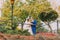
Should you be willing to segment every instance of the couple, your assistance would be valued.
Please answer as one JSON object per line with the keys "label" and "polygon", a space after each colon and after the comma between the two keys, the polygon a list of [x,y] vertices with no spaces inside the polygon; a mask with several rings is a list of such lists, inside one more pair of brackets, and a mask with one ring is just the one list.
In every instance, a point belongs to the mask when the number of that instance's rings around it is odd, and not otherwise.
{"label": "couple", "polygon": [[37,25],[36,19],[35,21],[32,17],[28,17],[25,22],[23,26],[24,31],[25,30],[29,30],[28,31],[31,35],[35,35],[36,33],[36,23]]}

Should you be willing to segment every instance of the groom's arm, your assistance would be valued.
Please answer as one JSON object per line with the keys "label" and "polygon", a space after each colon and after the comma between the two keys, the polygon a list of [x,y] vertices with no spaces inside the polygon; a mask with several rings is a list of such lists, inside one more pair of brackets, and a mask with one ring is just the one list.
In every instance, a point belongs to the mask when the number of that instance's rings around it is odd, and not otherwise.
{"label": "groom's arm", "polygon": [[32,23],[23,23],[27,25],[32,25]]}
{"label": "groom's arm", "polygon": [[23,24],[30,25],[35,25],[37,24],[29,23],[25,23]]}
{"label": "groom's arm", "polygon": [[37,25],[35,24],[30,24],[33,25]]}
{"label": "groom's arm", "polygon": [[35,25],[37,24],[30,23],[26,23],[24,24],[31,25]]}

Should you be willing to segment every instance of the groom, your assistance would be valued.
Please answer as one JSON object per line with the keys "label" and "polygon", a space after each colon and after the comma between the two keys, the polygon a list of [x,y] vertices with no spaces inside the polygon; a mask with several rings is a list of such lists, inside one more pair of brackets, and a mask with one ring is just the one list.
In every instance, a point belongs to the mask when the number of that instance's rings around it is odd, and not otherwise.
{"label": "groom", "polygon": [[35,20],[33,20],[32,24],[34,25],[31,25],[32,31],[34,36],[36,33],[36,27],[37,21]]}
{"label": "groom", "polygon": [[29,18],[32,24],[31,25],[32,36],[33,35],[37,34],[36,33],[36,28],[37,22],[34,18],[30,17]]}

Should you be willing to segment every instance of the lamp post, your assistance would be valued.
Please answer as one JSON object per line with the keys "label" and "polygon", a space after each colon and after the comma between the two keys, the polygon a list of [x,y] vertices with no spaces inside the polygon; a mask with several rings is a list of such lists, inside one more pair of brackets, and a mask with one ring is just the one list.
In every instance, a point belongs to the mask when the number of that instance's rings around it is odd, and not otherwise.
{"label": "lamp post", "polygon": [[14,27],[13,22],[14,24],[13,17],[13,12],[14,0],[10,0],[11,4],[11,14],[12,12],[11,17],[11,24],[12,30]]}

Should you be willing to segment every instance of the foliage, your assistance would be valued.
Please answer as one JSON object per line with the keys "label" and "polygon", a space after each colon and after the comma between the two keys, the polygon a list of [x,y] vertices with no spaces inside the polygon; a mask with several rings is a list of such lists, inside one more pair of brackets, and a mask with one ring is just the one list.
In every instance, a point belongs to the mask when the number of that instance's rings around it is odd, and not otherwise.
{"label": "foliage", "polygon": [[20,35],[27,35],[25,36],[32,35],[27,31],[29,30],[22,30],[24,31],[20,30],[19,29]]}
{"label": "foliage", "polygon": [[19,30],[12,30],[9,28],[4,27],[0,27],[0,32],[2,33],[9,34],[13,34],[13,35],[17,34],[29,36],[31,34],[27,31],[29,30],[23,30],[25,31]]}
{"label": "foliage", "polygon": [[58,31],[59,35],[60,33],[60,28]]}
{"label": "foliage", "polygon": [[52,21],[56,20],[58,17],[58,15],[56,11],[52,10],[48,11],[50,12],[44,12],[40,13],[38,17],[44,22],[46,23],[47,21],[47,24],[49,27],[52,33],[52,29],[49,23]]}
{"label": "foliage", "polygon": [[36,27],[36,32],[48,32],[48,30],[41,26],[37,26],[39,27]]}
{"label": "foliage", "polygon": [[[19,0],[15,0],[14,4],[13,7],[14,5],[13,10],[13,14],[14,18],[13,16],[14,26],[14,28],[15,30],[19,23],[23,24],[28,15],[29,16],[30,15],[31,16],[38,21],[38,25],[37,26],[39,25],[40,21],[38,17],[39,13],[43,12],[41,11],[45,11],[49,10],[50,6],[49,2],[46,0],[33,0],[29,1],[31,0],[26,0],[26,3],[24,3]],[[9,29],[11,29],[11,24],[12,26],[11,21],[11,17],[12,11],[11,13],[12,8],[11,10],[11,5],[9,0],[7,0],[3,3],[2,10],[2,17],[8,18],[3,20],[5,20],[3,25],[7,27]],[[14,30],[12,30],[10,31],[10,30],[6,33],[11,32]],[[4,25],[5,24],[7,25]],[[22,31],[22,33],[23,33],[23,32]]]}
{"label": "foliage", "polygon": [[[32,0],[30,1],[30,0],[26,0],[26,4],[19,1],[19,0],[15,0],[15,3],[14,3],[14,16],[17,16],[18,17],[18,16],[22,16],[20,14],[22,14],[22,10],[26,10],[28,12],[29,15],[32,15],[34,18],[37,18],[38,17],[39,12],[45,11],[47,9],[50,8],[50,5],[49,2],[47,0]],[[10,17],[11,16],[11,5],[10,5],[10,1],[7,0],[6,2],[5,1],[2,8],[2,12],[4,17],[5,16],[6,18],[7,16]],[[9,10],[7,11],[7,10]],[[28,3],[28,4],[27,4]],[[24,15],[24,14],[23,14]],[[34,16],[35,16],[35,17]]]}
{"label": "foliage", "polygon": [[57,19],[58,15],[56,11],[52,10],[48,12],[42,12],[39,14],[39,18],[44,22],[47,21],[45,22],[52,21],[53,21]]}
{"label": "foliage", "polygon": [[[48,1],[46,0],[45,1],[39,0],[30,0],[32,1],[27,0],[28,4],[27,3],[23,5],[23,8],[29,12],[29,16],[30,15],[36,19],[38,19],[38,16],[40,12],[48,10],[50,7],[50,5]],[[31,3],[30,4],[30,2],[31,2]]]}

